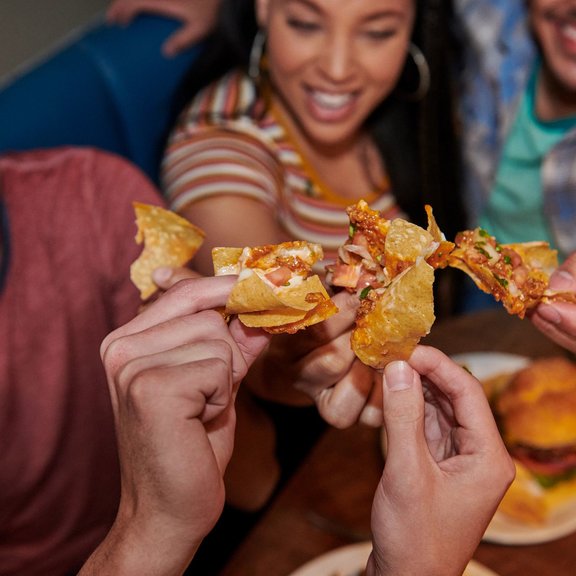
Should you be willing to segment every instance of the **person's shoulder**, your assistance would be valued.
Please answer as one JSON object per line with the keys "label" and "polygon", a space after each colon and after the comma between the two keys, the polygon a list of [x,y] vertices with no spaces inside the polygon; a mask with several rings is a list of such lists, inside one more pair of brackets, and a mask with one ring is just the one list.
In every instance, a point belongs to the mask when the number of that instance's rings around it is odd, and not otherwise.
{"label": "person's shoulder", "polygon": [[241,119],[251,117],[260,98],[253,81],[240,70],[232,70],[200,91],[185,109],[182,118],[183,124],[189,126],[221,125]]}
{"label": "person's shoulder", "polygon": [[143,175],[137,167],[131,163],[128,159],[114,153],[88,146],[58,146],[60,147],[40,148],[7,153],[0,156],[0,168],[4,171],[9,171],[22,174],[36,174],[49,173],[64,178],[76,175],[84,178],[94,173],[117,173],[117,171],[125,171],[132,172],[136,175]]}

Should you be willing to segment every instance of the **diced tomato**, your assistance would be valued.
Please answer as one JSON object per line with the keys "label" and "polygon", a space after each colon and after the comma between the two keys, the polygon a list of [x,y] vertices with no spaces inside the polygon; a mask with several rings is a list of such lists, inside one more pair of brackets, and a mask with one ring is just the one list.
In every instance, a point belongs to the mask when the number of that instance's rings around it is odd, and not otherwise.
{"label": "diced tomato", "polygon": [[282,266],[276,269],[266,274],[266,279],[276,286],[282,286],[287,284],[291,278],[292,274],[291,270],[287,267]]}
{"label": "diced tomato", "polygon": [[334,286],[338,286],[348,288],[355,289],[360,278],[361,272],[361,264],[351,265],[339,263],[332,268],[332,278],[331,282]]}

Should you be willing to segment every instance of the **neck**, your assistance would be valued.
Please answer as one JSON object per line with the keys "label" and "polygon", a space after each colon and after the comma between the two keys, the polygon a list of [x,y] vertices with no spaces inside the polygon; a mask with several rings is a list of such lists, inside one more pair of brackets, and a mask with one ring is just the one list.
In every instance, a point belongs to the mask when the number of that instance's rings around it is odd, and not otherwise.
{"label": "neck", "polygon": [[275,95],[272,100],[272,106],[277,120],[282,124],[292,140],[307,158],[321,158],[325,160],[335,160],[349,153],[351,149],[354,149],[357,143],[362,137],[361,133],[354,134],[345,140],[329,144],[323,144],[309,138],[296,118],[293,117],[290,111],[281,98]]}
{"label": "neck", "polygon": [[278,97],[271,100],[273,112],[276,118],[283,126],[288,136],[298,151],[310,175],[322,188],[330,190],[340,196],[354,199],[362,197],[369,197],[381,188],[384,183],[384,171],[379,154],[369,135],[363,131],[359,130],[344,140],[327,145],[311,140],[301,128],[297,121]]}
{"label": "neck", "polygon": [[552,121],[576,115],[576,92],[567,88],[559,82],[549,70],[544,67],[540,73],[536,95],[536,114],[539,119],[545,121]]}

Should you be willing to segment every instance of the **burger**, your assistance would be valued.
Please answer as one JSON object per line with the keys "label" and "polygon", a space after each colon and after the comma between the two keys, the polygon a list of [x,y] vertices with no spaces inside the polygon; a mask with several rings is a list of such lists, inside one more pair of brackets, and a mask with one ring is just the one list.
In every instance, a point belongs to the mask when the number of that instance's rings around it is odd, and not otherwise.
{"label": "burger", "polygon": [[508,511],[511,515],[534,521],[544,521],[554,508],[568,499],[576,499],[576,364],[563,357],[550,357],[537,360],[513,375],[510,380],[493,401],[495,414],[505,443],[517,466],[517,477],[502,504],[503,511]]}

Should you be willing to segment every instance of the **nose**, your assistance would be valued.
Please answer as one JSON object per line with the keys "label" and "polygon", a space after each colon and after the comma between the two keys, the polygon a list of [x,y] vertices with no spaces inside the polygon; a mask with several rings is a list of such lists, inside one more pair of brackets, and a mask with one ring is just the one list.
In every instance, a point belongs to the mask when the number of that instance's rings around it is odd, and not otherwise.
{"label": "nose", "polygon": [[326,78],[335,83],[343,83],[350,79],[353,75],[355,70],[355,62],[354,49],[352,43],[348,39],[337,36],[327,39],[323,44],[321,53],[318,60],[318,65],[321,72]]}

